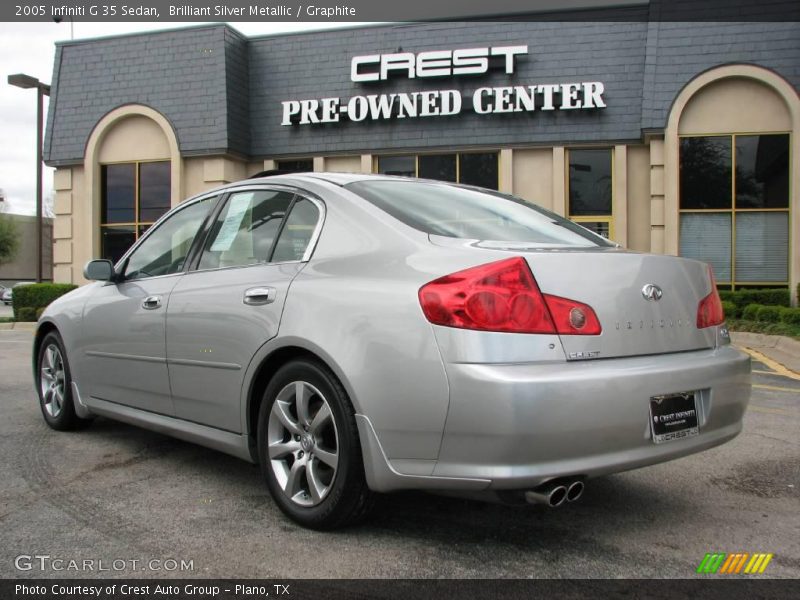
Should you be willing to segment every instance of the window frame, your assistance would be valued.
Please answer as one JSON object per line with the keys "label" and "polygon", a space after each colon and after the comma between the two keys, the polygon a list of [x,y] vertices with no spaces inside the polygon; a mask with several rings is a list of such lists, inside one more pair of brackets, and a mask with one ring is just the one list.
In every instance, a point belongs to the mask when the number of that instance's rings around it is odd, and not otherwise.
{"label": "window frame", "polygon": [[[616,152],[613,146],[601,145],[603,146],[574,146],[565,148],[564,173],[565,207],[565,214],[566,218],[574,222],[582,225],[585,223],[606,223],[608,226],[608,241],[616,244],[615,237],[615,220],[616,196],[615,192]],[[570,155],[572,151],[581,151],[583,150],[606,150],[610,153],[611,161],[610,169],[611,181],[611,208],[609,214],[597,215],[571,215],[570,188]],[[594,233],[599,234],[590,229]]]}
{"label": "window frame", "polygon": [[[219,191],[220,198],[208,216],[190,251],[183,270],[188,274],[195,273],[202,273],[225,270],[251,268],[308,262],[313,254],[322,230],[327,214],[325,203],[316,195],[303,189],[288,185],[278,184],[262,185],[244,185]],[[243,265],[233,265],[203,269],[199,268],[202,253],[212,229],[212,225],[227,205],[230,197],[238,193],[251,191],[280,191],[290,193],[294,195],[278,229],[270,251],[270,258],[272,258],[278,240],[283,231],[287,219],[298,199],[307,199],[316,205],[319,211],[319,218],[302,258],[298,260],[275,262],[270,261]]]}
{"label": "window frame", "polygon": [[[314,171],[313,164],[313,157],[307,157],[293,158],[283,158],[275,159],[275,166],[276,170],[293,174],[295,173],[312,172]],[[311,169],[305,170],[300,170],[284,169],[281,167],[281,163],[292,162],[300,162],[303,161],[311,161]]]}
{"label": "window frame", "polygon": [[[101,172],[104,167],[122,165],[134,165],[134,221],[109,223],[105,222],[105,215],[103,210],[105,190],[101,186],[100,195],[100,220],[98,228],[100,254],[103,254],[102,241],[102,234],[104,229],[113,229],[117,227],[133,227],[134,241],[129,250],[136,246],[152,227],[176,207],[171,206],[173,201],[171,189],[169,199],[170,207],[163,215],[154,221],[140,221],[139,217],[140,199],[140,164],[165,163],[171,166],[172,162],[170,159],[147,159],[145,160],[131,160],[104,162],[100,164]],[[142,226],[149,227],[143,234],[139,232]],[[122,261],[128,253],[127,251],[118,261]],[[172,174],[170,170],[170,186],[172,186]]]}
{"label": "window frame", "polygon": [[472,185],[461,182],[461,156],[471,154],[494,154],[497,158],[497,187],[492,191],[499,191],[500,183],[500,149],[475,149],[464,151],[435,151],[395,153],[375,155],[373,157],[372,174],[380,174],[380,158],[407,157],[414,157],[414,178],[419,178],[419,160],[421,156],[428,156],[455,155],[456,159],[456,181],[451,182],[443,180],[431,180],[434,181],[440,181],[457,185]]}
{"label": "window frame", "polygon": [[[680,180],[678,184],[678,246],[678,253],[681,249],[680,230],[681,215],[686,213],[701,214],[729,214],[731,219],[731,254],[730,258],[731,276],[730,281],[716,280],[717,286],[734,291],[738,288],[788,288],[791,276],[791,252],[793,240],[792,223],[792,131],[737,131],[733,132],[714,132],[695,134],[678,134],[678,173],[680,178],[680,141],[685,138],[718,137],[726,137],[731,139],[731,199],[730,208],[720,209],[715,208],[707,209],[681,209],[680,186]],[[789,179],[787,208],[737,208],[736,197],[736,136],[767,136],[770,135],[788,135],[789,152],[788,159]],[[788,226],[787,279],[783,281],[740,281],[736,279],[736,213],[761,213],[763,212],[787,213]]]}

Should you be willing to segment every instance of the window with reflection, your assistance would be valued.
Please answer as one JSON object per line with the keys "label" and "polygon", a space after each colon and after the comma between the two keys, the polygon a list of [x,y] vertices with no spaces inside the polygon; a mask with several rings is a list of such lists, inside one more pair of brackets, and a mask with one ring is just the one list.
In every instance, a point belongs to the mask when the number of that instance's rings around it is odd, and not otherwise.
{"label": "window with reflection", "polygon": [[457,166],[456,168],[457,156],[454,154],[446,154],[444,155],[420,155],[418,158],[418,177],[423,178],[451,182],[457,182]]}
{"label": "window with reflection", "polygon": [[313,159],[309,158],[308,159],[276,160],[276,168],[280,171],[289,173],[310,172],[314,172]]}
{"label": "window with reflection", "polygon": [[431,154],[391,156],[381,156],[377,158],[376,168],[377,172],[382,174],[430,179],[467,184],[494,190],[499,189],[499,179],[498,152],[471,152],[465,153]]}
{"label": "window with reflection", "polygon": [[171,166],[169,161],[158,161],[154,162],[137,162],[101,165],[101,256],[116,263],[145,230],[169,210],[171,203]]}
{"label": "window with reflection", "polygon": [[598,149],[568,149],[568,216],[572,220],[607,238],[612,238],[613,210],[612,148],[602,148]]}
{"label": "window with reflection", "polygon": [[378,158],[378,172],[387,175],[399,176],[416,177],[416,156],[382,156]]}
{"label": "window with reflection", "polygon": [[680,182],[679,186],[680,226],[680,254],[684,256],[704,261],[712,265],[718,284],[732,289],[745,286],[788,286],[789,248],[789,134],[734,135],[688,136],[680,138]]}

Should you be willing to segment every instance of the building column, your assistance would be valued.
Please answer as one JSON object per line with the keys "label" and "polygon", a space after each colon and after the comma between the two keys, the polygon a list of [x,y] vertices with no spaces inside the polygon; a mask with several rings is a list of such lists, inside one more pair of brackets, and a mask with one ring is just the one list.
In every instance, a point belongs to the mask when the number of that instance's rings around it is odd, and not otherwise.
{"label": "building column", "polygon": [[54,176],[54,185],[55,197],[54,208],[55,218],[53,228],[53,281],[57,283],[73,283],[74,279],[72,266],[73,258],[72,224],[73,202],[73,185],[71,168],[58,168]]}
{"label": "building column", "polygon": [[498,175],[498,191],[505,193],[512,194],[513,192],[513,149],[501,149],[499,154]]}
{"label": "building column", "polygon": [[628,199],[627,186],[628,182],[627,171],[627,146],[623,145],[616,145],[614,149],[613,166],[612,216],[614,229],[614,241],[627,248],[628,243],[628,237],[627,233],[628,223]]}
{"label": "building column", "polygon": [[555,213],[565,217],[568,214],[567,209],[567,203],[565,179],[566,178],[565,147],[553,147],[552,174],[552,208]]}
{"label": "building column", "polygon": [[367,174],[372,173],[373,169],[373,155],[369,154],[361,154],[361,172]]}
{"label": "building column", "polygon": [[664,254],[666,250],[665,229],[665,198],[664,175],[664,140],[660,138],[650,138],[650,222],[651,234],[650,251],[659,254]]}
{"label": "building column", "polygon": [[314,172],[321,172],[325,171],[325,161],[324,157],[320,156],[314,156],[313,159],[313,168]]}
{"label": "building column", "polygon": [[[219,157],[205,159],[203,165],[203,176],[204,182],[210,186],[223,184],[241,180],[246,178],[246,164],[226,158]],[[173,205],[181,202],[184,198],[179,198]]]}

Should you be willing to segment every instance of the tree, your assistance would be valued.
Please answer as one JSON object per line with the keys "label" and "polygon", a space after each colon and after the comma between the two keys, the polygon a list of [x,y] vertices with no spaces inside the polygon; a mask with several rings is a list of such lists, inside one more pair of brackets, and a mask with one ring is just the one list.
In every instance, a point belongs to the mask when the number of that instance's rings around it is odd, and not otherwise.
{"label": "tree", "polygon": [[0,214],[0,264],[10,262],[15,256],[18,250],[20,239],[16,224],[11,217]]}

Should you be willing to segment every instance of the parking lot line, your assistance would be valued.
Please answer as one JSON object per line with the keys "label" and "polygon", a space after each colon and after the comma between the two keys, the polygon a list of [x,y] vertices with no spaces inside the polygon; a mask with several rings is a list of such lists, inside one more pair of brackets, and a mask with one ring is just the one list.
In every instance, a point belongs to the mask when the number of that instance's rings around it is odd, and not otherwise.
{"label": "parking lot line", "polygon": [[775,373],[788,378],[800,381],[800,374],[795,373],[784,366],[761,353],[750,348],[744,347],[740,347],[740,349],[749,354],[751,357],[767,366],[769,368],[775,371]]}
{"label": "parking lot line", "polygon": [[752,384],[752,387],[774,391],[794,393],[800,393],[800,388],[791,388],[761,384]]}
{"label": "parking lot line", "polygon": [[775,414],[783,416],[796,417],[800,416],[800,413],[783,410],[781,409],[765,407],[759,405],[755,405],[751,403],[748,407],[748,411],[760,412],[762,413]]}

